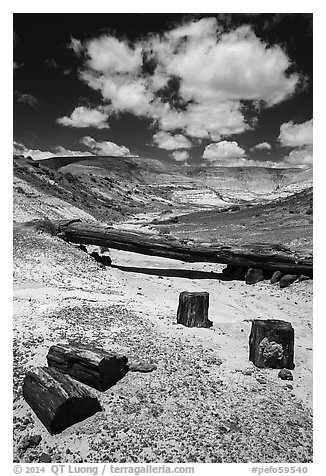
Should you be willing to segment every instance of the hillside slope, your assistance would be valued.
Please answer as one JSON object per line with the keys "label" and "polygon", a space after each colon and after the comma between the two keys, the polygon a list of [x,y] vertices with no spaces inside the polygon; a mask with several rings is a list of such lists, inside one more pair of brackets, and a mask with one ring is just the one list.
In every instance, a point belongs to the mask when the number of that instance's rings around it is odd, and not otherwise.
{"label": "hillside slope", "polygon": [[25,221],[29,219],[46,217],[59,218],[70,218],[74,215],[79,218],[86,217],[108,223],[122,219],[140,211],[167,210],[171,205],[162,198],[139,186],[133,180],[119,177],[115,177],[113,173],[108,173],[103,176],[92,173],[88,167],[86,173],[73,174],[63,167],[61,172],[60,166],[57,170],[47,167],[47,161],[37,162],[28,159],[14,158],[14,219],[18,221]]}
{"label": "hillside slope", "polygon": [[307,188],[311,181],[311,171],[239,168],[210,168],[205,170],[171,165],[166,167],[159,161],[136,158],[74,157],[50,159],[38,162],[20,158],[14,158],[14,201],[16,221],[25,221],[37,218],[76,218],[110,224],[119,222],[124,226],[151,226],[153,232],[171,233],[181,238],[192,239],[196,229],[196,239],[228,243],[238,243],[260,241],[279,243],[305,251],[312,250],[312,188]]}
{"label": "hillside slope", "polygon": [[154,193],[165,198],[170,199],[180,204],[211,205],[222,206],[221,200],[234,203],[244,201],[264,201],[287,195],[312,186],[312,170],[304,171],[300,169],[282,169],[255,167],[188,167],[152,159],[136,157],[91,157],[60,157],[41,161],[42,165],[57,171],[68,172],[78,176],[90,174],[98,178],[109,177],[126,182],[136,183],[141,187],[151,187]]}

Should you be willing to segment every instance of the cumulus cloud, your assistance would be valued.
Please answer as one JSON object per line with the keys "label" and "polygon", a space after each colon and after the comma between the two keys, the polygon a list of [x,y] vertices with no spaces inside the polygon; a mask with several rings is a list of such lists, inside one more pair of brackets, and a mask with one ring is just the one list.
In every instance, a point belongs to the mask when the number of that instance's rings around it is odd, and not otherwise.
{"label": "cumulus cloud", "polygon": [[[128,112],[140,117],[150,118],[163,131],[183,134],[200,140],[209,138],[213,141],[218,141],[223,137],[241,133],[250,128],[243,101],[251,101],[263,107],[270,107],[283,101],[294,93],[301,77],[295,73],[288,74],[290,60],[279,45],[269,46],[257,37],[250,26],[245,26],[229,31],[224,31],[215,18],[204,18],[189,21],[159,35],[150,35],[131,44],[108,33],[84,42],[71,38],[70,48],[85,59],[80,72],[80,79],[94,89],[100,92],[104,101],[114,113]],[[178,84],[173,86],[173,95],[168,94],[173,82]],[[150,63],[152,68],[145,68]]]}
{"label": "cumulus cloud", "polygon": [[253,167],[274,168],[289,168],[289,164],[283,161],[278,162],[270,161],[263,161],[255,160],[244,158],[230,158],[226,159],[220,159],[217,161],[213,161],[215,160],[210,161],[208,165],[215,167]]}
{"label": "cumulus cloud", "polygon": [[141,45],[137,44],[133,47],[131,47],[124,41],[108,35],[104,35],[99,38],[88,41],[85,48],[87,57],[87,63],[90,69],[103,73],[136,73],[140,70],[142,62],[142,50]]}
{"label": "cumulus cloud", "polygon": [[208,144],[205,149],[202,158],[206,160],[209,165],[213,166],[236,167],[256,167],[279,168],[287,168],[291,167],[298,168],[307,168],[312,166],[312,147],[310,146],[305,148],[294,150],[286,157],[279,161],[271,161],[253,160],[247,157],[244,149],[240,147],[236,141],[228,141],[224,140],[217,143]]}
{"label": "cumulus cloud", "polygon": [[280,126],[280,133],[278,138],[282,146],[289,147],[300,147],[313,144],[313,119],[306,122],[298,124],[294,124],[292,121],[285,123]]}
{"label": "cumulus cloud", "polygon": [[129,75],[118,74],[100,75],[96,72],[88,70],[80,73],[81,79],[87,83],[92,88],[100,91],[104,100],[111,105],[112,110],[116,113],[129,112],[137,116],[148,117],[152,116],[151,112],[152,108],[151,103],[155,97],[149,89],[145,78],[129,76]]}
{"label": "cumulus cloud", "polygon": [[91,127],[99,129],[109,128],[107,121],[108,115],[102,111],[98,109],[91,109],[87,107],[83,106],[79,106],[74,109],[70,116],[64,116],[57,119],[57,123],[65,126],[77,128],[87,128]]}
{"label": "cumulus cloud", "polygon": [[33,95],[25,93],[21,93],[20,91],[16,91],[14,92],[16,100],[16,101],[21,103],[25,103],[31,106],[36,106],[36,105],[38,102],[37,97],[36,99]]}
{"label": "cumulus cloud", "polygon": [[224,161],[229,159],[233,159],[244,158],[246,154],[244,149],[241,148],[236,141],[228,141],[224,140],[217,143],[213,143],[206,146],[202,157],[209,162],[218,162],[222,160]]}
{"label": "cumulus cloud", "polygon": [[288,156],[284,159],[285,163],[289,166],[305,168],[309,168],[312,167],[313,163],[313,150],[312,146],[308,146],[300,149],[296,149],[290,152]]}
{"label": "cumulus cloud", "polygon": [[271,150],[272,147],[271,146],[268,142],[262,142],[257,144],[250,150],[262,150],[264,149]]}
{"label": "cumulus cloud", "polygon": [[181,129],[190,137],[203,139],[208,138],[216,141],[220,140],[221,135],[227,136],[234,134],[239,134],[250,128],[246,122],[239,102],[230,101],[219,104],[212,103],[202,104],[190,104],[185,111],[176,111],[168,107],[160,112],[158,119],[161,129],[171,131],[177,129]]}
{"label": "cumulus cloud", "polygon": [[189,152],[184,150],[185,151],[176,150],[171,154],[175,161],[180,162],[186,162],[189,157]]}
{"label": "cumulus cloud", "polygon": [[112,142],[106,141],[98,142],[93,138],[89,136],[85,136],[79,141],[83,144],[89,148],[94,154],[102,156],[112,156],[119,157],[128,156],[132,156],[129,149],[124,146],[120,146]]}
{"label": "cumulus cloud", "polygon": [[305,168],[312,167],[313,163],[313,119],[312,119],[303,123],[295,124],[291,121],[283,124],[280,127],[280,133],[278,139],[283,147],[290,147],[294,148],[284,160],[288,166],[300,167]]}
{"label": "cumulus cloud", "polygon": [[153,135],[153,139],[159,148],[167,150],[189,149],[192,145],[190,141],[186,137],[181,134],[172,135],[167,132],[161,131]]}
{"label": "cumulus cloud", "polygon": [[262,40],[257,37],[249,25],[243,26],[229,32],[219,33],[217,19],[211,18],[189,23],[182,28],[178,28],[169,32],[164,40],[154,42],[153,47],[157,52],[158,61],[164,66],[170,75],[175,75],[181,79],[180,94],[186,100],[204,101],[251,100],[260,100],[271,106],[282,101],[294,92],[300,77],[296,74],[287,75],[286,72],[290,65],[289,59],[279,46],[268,47]]}
{"label": "cumulus cloud", "polygon": [[212,18],[203,18],[199,20],[195,21],[191,21],[184,24],[173,29],[167,33],[167,37],[174,40],[178,40],[187,38],[196,39],[208,38],[215,35],[216,37],[217,30],[222,31],[222,29],[218,28],[217,22],[215,18],[211,17]]}
{"label": "cumulus cloud", "polygon": [[35,160],[40,160],[47,159],[52,157],[75,156],[87,156],[94,155],[88,152],[87,153],[79,151],[70,150],[60,146],[55,147],[53,151],[42,151],[38,149],[32,149],[27,147],[23,144],[16,141],[14,141],[13,146],[13,155],[23,155],[26,157],[30,156]]}

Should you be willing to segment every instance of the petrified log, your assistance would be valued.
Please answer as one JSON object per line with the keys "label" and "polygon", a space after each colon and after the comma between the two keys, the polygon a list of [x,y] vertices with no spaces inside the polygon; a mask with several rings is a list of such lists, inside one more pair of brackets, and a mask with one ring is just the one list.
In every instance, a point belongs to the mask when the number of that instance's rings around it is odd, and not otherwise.
{"label": "petrified log", "polygon": [[68,376],[55,369],[44,367],[29,372],[25,377],[23,385],[23,397],[43,424],[51,434],[56,434],[61,432],[68,427],[89,417],[102,410],[98,399],[88,391],[88,389]]}
{"label": "petrified log", "polygon": [[77,380],[98,390],[104,391],[112,386],[123,377],[128,372],[127,357],[121,355],[116,353],[80,345],[57,344],[50,347],[47,357],[48,365],[57,369],[69,375]]}
{"label": "petrified log", "polygon": [[74,243],[90,244],[139,253],[175,259],[187,262],[206,262],[223,263],[238,266],[242,266],[272,270],[280,270],[286,273],[312,275],[313,269],[312,255],[300,256],[285,247],[273,244],[257,243],[240,246],[232,246],[209,243],[184,243],[174,238],[115,229],[96,225],[76,222],[61,222],[57,226],[57,230],[60,236],[67,241]]}
{"label": "petrified log", "polygon": [[179,298],[179,304],[177,312],[177,323],[182,324],[187,327],[210,327],[214,324],[208,319],[209,293],[205,292],[189,292],[185,291],[180,293]]}
{"label": "petrified log", "polygon": [[294,330],[290,322],[279,320],[253,320],[249,341],[249,359],[258,367],[262,368],[266,367],[283,369],[281,368],[294,369]]}

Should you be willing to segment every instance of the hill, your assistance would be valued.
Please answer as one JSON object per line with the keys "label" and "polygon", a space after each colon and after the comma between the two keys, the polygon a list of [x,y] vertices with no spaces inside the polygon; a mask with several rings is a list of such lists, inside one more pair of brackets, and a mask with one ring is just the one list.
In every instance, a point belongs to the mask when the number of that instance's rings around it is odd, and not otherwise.
{"label": "hill", "polygon": [[91,157],[60,157],[37,162],[19,157],[14,159],[14,200],[17,221],[38,218],[80,218],[90,220],[98,220],[103,223],[124,222],[131,226],[147,225],[160,232],[170,233],[186,239],[192,236],[195,227],[197,239],[205,240],[217,240],[221,242],[268,241],[312,249],[312,174],[310,170],[238,167],[189,167],[163,163],[157,160],[134,157]]}

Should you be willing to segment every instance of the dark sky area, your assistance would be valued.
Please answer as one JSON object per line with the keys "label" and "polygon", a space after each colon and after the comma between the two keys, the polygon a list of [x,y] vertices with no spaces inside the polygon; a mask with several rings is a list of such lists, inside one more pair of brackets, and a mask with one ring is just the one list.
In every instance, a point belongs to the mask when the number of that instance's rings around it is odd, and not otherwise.
{"label": "dark sky area", "polygon": [[126,156],[131,155],[174,161],[185,164],[281,166],[312,167],[312,128],[313,14],[80,14],[14,14],[14,151],[38,158],[79,153]]}

